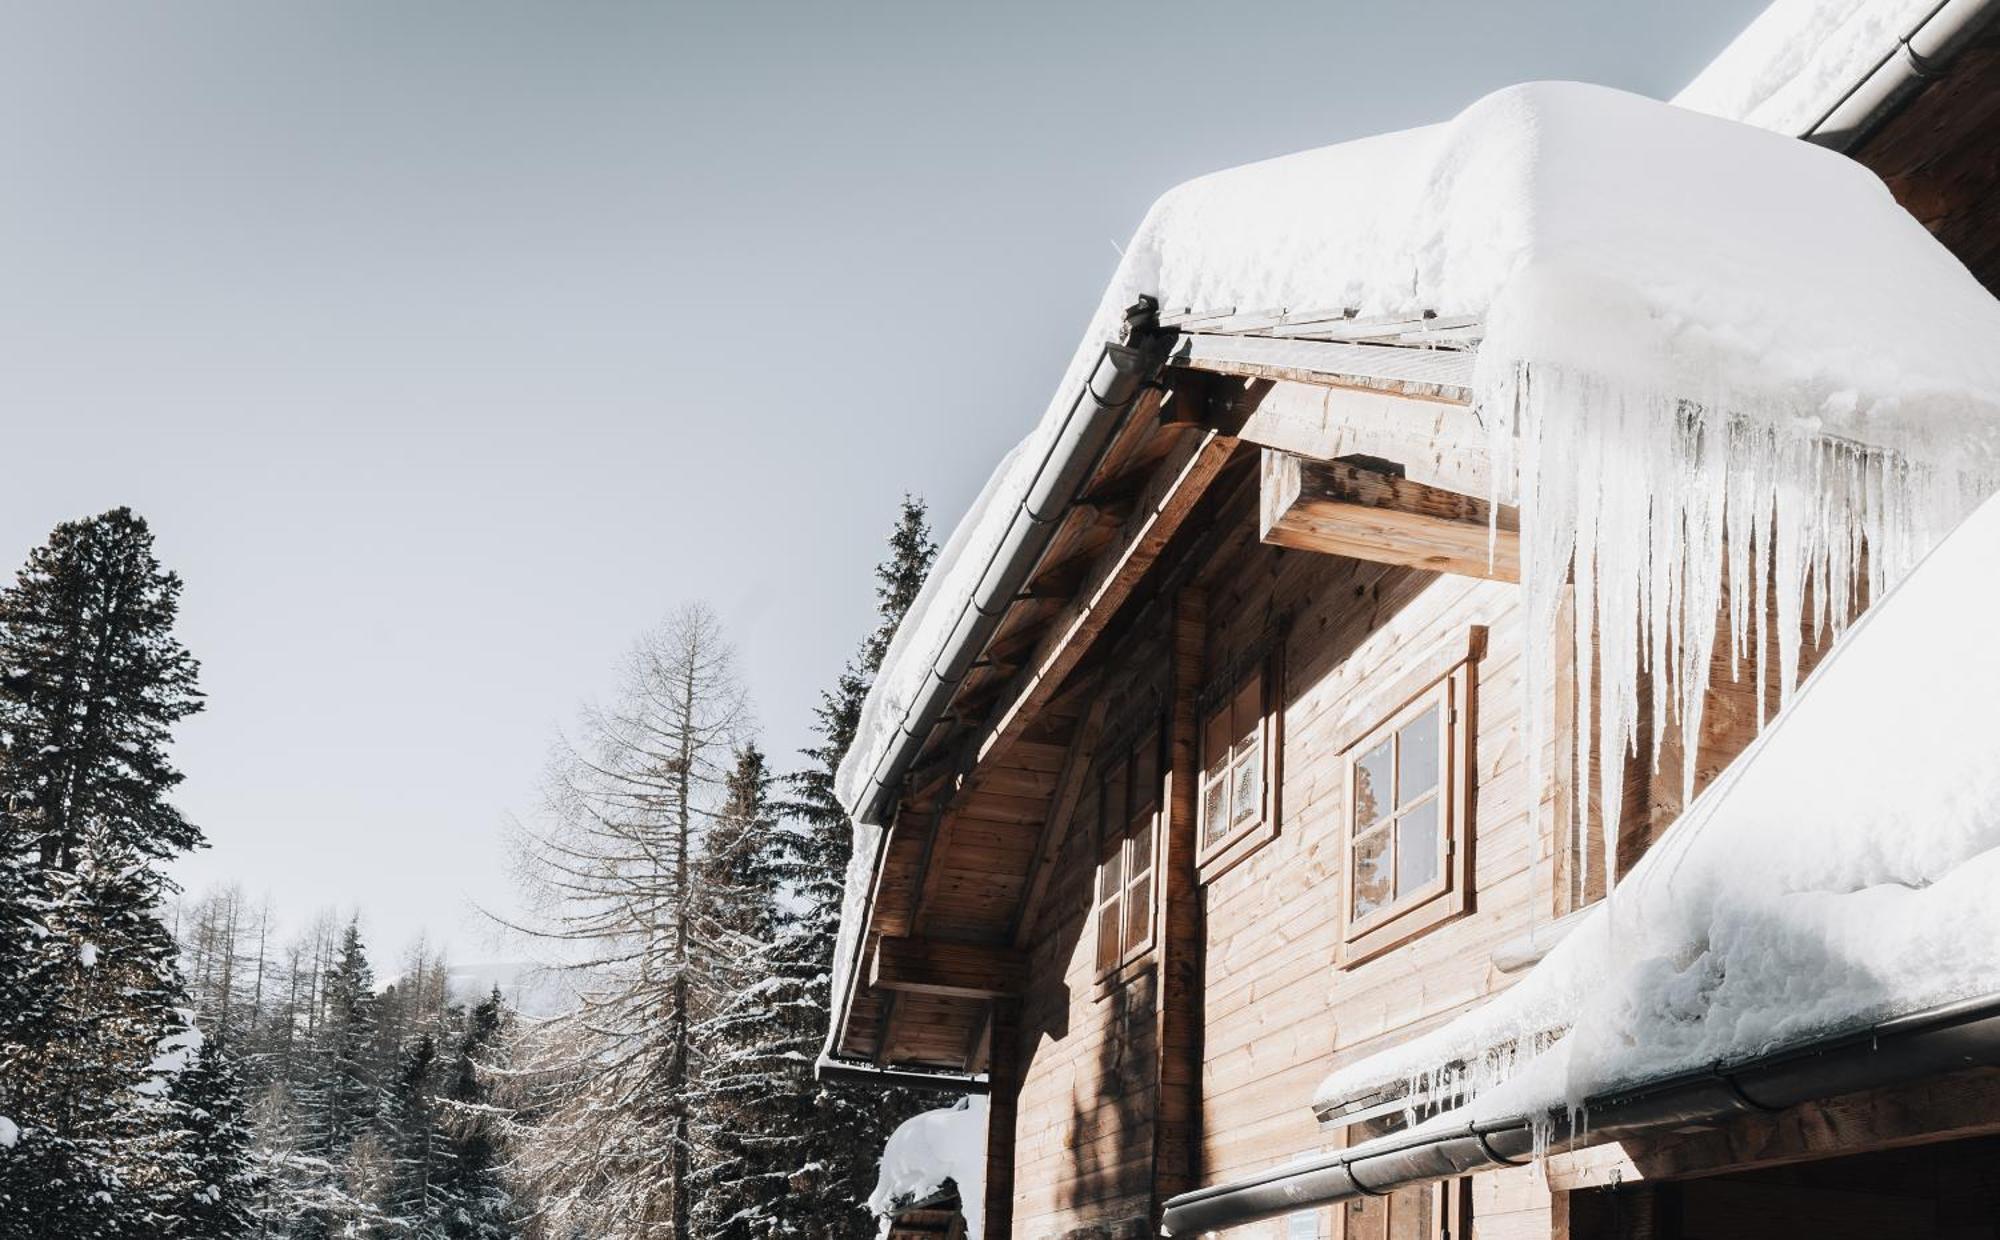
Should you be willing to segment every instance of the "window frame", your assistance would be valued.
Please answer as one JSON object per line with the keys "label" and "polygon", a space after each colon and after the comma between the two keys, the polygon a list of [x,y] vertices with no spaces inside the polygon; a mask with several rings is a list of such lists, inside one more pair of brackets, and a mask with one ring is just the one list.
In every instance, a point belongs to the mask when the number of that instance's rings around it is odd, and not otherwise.
{"label": "window frame", "polygon": [[[1158,871],[1166,800],[1163,721],[1154,716],[1133,736],[1111,748],[1097,769],[1097,860],[1092,876],[1091,946],[1094,978],[1103,983],[1150,955],[1156,945],[1159,899]],[[1150,804],[1135,809],[1135,792],[1140,790],[1145,751],[1151,747]],[[1143,931],[1135,937],[1130,913],[1136,890],[1143,882],[1145,889]],[[1105,917],[1116,917],[1118,949],[1108,963],[1104,955]],[[1116,781],[1122,781],[1117,803],[1124,819],[1121,825],[1111,822],[1109,793]],[[1107,894],[1105,875],[1115,856],[1118,868],[1113,891]],[[1145,840],[1138,839],[1143,825]]]}
{"label": "window frame", "polygon": [[[1472,806],[1476,707],[1476,663],[1484,648],[1485,629],[1473,626],[1466,636],[1449,641],[1412,666],[1360,716],[1377,721],[1345,740],[1336,750],[1342,767],[1340,920],[1341,930],[1338,964],[1343,968],[1363,963],[1471,910],[1472,902]],[[1356,838],[1378,830],[1397,834],[1403,809],[1419,802],[1392,805],[1385,821],[1357,832],[1355,797],[1360,759],[1433,707],[1439,712],[1439,768],[1435,791],[1440,849],[1436,876],[1420,888],[1393,896],[1387,903],[1358,916],[1354,912],[1356,870],[1354,862]],[[1391,759],[1400,762],[1400,745]]]}
{"label": "window frame", "polygon": [[[1235,866],[1279,833],[1283,763],[1282,689],[1283,683],[1282,640],[1275,639],[1234,665],[1197,695],[1194,784],[1197,879],[1205,884]],[[1257,760],[1261,782],[1257,812],[1211,839],[1208,828],[1208,800],[1213,781],[1210,776],[1209,721],[1224,709],[1233,710],[1250,678],[1259,679],[1259,694],[1254,732],[1259,749]],[[1222,774],[1225,807],[1235,804],[1235,777],[1241,760],[1233,753]]]}

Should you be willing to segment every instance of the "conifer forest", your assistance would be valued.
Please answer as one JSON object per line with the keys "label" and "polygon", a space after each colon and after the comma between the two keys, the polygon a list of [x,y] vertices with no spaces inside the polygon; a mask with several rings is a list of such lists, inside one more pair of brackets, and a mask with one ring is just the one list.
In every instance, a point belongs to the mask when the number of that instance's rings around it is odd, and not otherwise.
{"label": "conifer forest", "polygon": [[175,726],[206,706],[199,657],[176,632],[184,592],[200,589],[160,561],[146,519],[125,507],[57,526],[0,594],[0,1240],[324,1240],[572,1240],[629,1237],[864,1237],[876,1232],[864,1202],[886,1134],[923,1104],[908,1095],[826,1087],[815,1080],[851,832],[832,785],[875,670],[936,554],[923,503],[906,498],[875,576],[879,618],[819,697],[808,750],[770,755],[760,748],[737,650],[712,609],[690,601],[634,640],[613,695],[562,730],[534,803],[502,828],[520,886],[519,912],[488,914],[516,940],[536,945],[532,1005],[493,985],[469,991],[434,947],[369,942],[363,916],[279,909],[235,886],[179,891],[166,866],[204,843],[203,827],[176,808]]}

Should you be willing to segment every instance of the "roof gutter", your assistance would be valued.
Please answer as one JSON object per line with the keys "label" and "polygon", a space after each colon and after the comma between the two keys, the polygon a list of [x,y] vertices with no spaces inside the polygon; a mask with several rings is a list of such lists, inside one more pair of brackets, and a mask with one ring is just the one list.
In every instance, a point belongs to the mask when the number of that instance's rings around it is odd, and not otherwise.
{"label": "roof gutter", "polygon": [[1005,532],[992,553],[932,665],[924,685],[906,709],[893,742],[887,746],[849,812],[863,821],[881,822],[897,786],[929,734],[945,714],[954,693],[985,648],[1048,547],[1062,519],[1144,386],[1155,378],[1165,362],[1172,333],[1158,328],[1158,300],[1146,295],[1125,311],[1121,343],[1105,343],[1095,366],[1073,398]]}
{"label": "roof gutter", "polygon": [[1942,75],[1949,61],[1984,30],[2000,11],[2000,0],[1941,0],[1908,34],[1799,137],[1807,141],[1849,153],[1875,131],[1929,81]]}
{"label": "roof gutter", "polygon": [[[864,822],[881,822],[886,817],[898,786],[928,736],[944,716],[955,693],[1046,552],[1067,510],[1092,474],[1145,386],[1159,377],[1178,332],[1159,327],[1157,298],[1142,295],[1124,314],[1120,343],[1106,343],[1053,437],[1029,485],[932,664],[922,689],[914,697],[848,813]],[[815,1073],[823,1080],[888,1084],[978,1092],[970,1077],[904,1071],[895,1082],[869,1072],[881,1072],[833,1056],[867,940],[866,932],[856,933],[844,992],[830,996],[835,1010]],[[879,868],[887,832],[878,839],[870,873]],[[861,926],[872,918],[872,883]]]}
{"label": "roof gutter", "polygon": [[1161,1231],[1168,1236],[1186,1236],[1233,1227],[1355,1197],[1380,1195],[1402,1186],[1532,1161],[1541,1131],[1545,1149],[1588,1132],[1590,1142],[1756,1112],[1771,1112],[1813,1100],[1916,1080],[1970,1067],[2000,1065],[2000,994],[1934,1009],[1727,1065],[1662,1078],[1590,1098],[1579,1112],[1478,1121],[1431,1131],[1391,1136],[1244,1180],[1182,1194],[1167,1202]]}

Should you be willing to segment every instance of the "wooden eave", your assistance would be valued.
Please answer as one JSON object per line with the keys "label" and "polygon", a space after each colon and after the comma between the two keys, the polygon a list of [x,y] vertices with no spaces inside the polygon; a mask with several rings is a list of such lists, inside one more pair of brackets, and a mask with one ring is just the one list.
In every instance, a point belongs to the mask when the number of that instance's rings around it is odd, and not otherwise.
{"label": "wooden eave", "polygon": [[[1163,319],[1180,333],[1161,381],[1142,395],[1066,513],[1051,543],[910,768],[882,851],[863,948],[833,1045],[837,1056],[889,1068],[983,1072],[992,1004],[1018,986],[1020,960],[1091,762],[1103,708],[1093,690],[1095,653],[1127,622],[1147,577],[1169,557],[1188,555],[1190,518],[1222,477],[1253,477],[1259,455],[1245,444],[1325,461],[1356,455],[1408,460],[1409,493],[1430,485],[1460,490],[1485,483],[1483,439],[1466,406],[1477,323],[1433,316],[1367,321],[1348,312],[1228,311]],[[877,960],[885,937],[896,945],[893,962]]]}

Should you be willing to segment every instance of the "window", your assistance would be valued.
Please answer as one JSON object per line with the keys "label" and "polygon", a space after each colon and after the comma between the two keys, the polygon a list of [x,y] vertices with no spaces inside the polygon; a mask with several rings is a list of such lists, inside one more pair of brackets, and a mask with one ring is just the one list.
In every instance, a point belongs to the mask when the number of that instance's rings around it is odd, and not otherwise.
{"label": "window", "polygon": [[1199,838],[1198,863],[1207,879],[1276,834],[1279,741],[1273,708],[1277,678],[1274,658],[1266,654],[1258,656],[1250,669],[1220,683],[1200,696],[1201,764],[1198,787]]}
{"label": "window", "polygon": [[1153,879],[1161,800],[1160,733],[1154,726],[1130,750],[1121,750],[1101,771],[1099,791],[1100,850],[1096,894],[1096,969],[1100,977],[1143,955],[1153,945]]}
{"label": "window", "polygon": [[1455,658],[1426,660],[1422,668],[1428,682],[1412,696],[1394,695],[1399,701],[1376,726],[1345,749],[1346,807],[1343,963],[1357,963],[1467,910],[1469,876],[1467,831],[1471,736],[1471,652],[1479,642],[1457,645]]}

